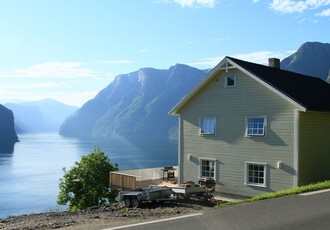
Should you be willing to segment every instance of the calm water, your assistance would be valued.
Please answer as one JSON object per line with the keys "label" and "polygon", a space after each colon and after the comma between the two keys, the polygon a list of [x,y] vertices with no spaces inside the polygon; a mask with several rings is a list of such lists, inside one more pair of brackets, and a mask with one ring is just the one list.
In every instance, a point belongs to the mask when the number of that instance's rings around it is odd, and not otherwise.
{"label": "calm water", "polygon": [[31,213],[45,212],[65,208],[57,206],[56,202],[58,191],[59,178],[63,176],[62,167],[70,168],[75,161],[79,161],[82,155],[86,155],[94,150],[95,146],[99,147],[106,152],[113,163],[118,163],[120,169],[132,169],[169,166],[177,165],[177,142],[137,141],[130,141],[122,139],[102,140],[97,139],[91,140],[84,140],[72,138],[65,138],[56,134],[48,133],[46,134],[27,134],[19,135],[20,142],[15,144],[15,148],[13,154],[8,154],[0,153],[0,218],[16,215]]}

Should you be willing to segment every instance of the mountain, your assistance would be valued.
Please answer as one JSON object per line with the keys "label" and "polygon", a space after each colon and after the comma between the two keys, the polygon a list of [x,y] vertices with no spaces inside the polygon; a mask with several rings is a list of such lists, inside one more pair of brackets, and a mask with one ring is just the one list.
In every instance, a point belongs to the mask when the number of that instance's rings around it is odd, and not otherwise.
{"label": "mountain", "polygon": [[144,68],[134,72],[117,76],[115,80],[104,89],[98,93],[95,98],[87,102],[63,123],[60,129],[60,134],[66,136],[81,136],[108,137],[121,136],[127,138],[135,138],[162,139],[172,137],[176,135],[177,125],[177,118],[168,115],[168,111],[193,87],[206,75],[206,72],[186,65],[178,64],[171,67],[167,70],[161,70],[150,68]]}
{"label": "mountain", "polygon": [[[83,137],[106,137],[121,136],[127,138],[139,138],[152,139],[175,138],[177,135],[177,118],[168,116],[168,111],[200,81],[205,76],[208,71],[202,71],[186,65],[177,64],[171,67],[167,70],[159,70],[151,68],[144,68],[132,73],[119,75],[113,82],[101,91],[96,97],[85,104],[71,116],[67,118],[60,128],[60,134],[66,136]],[[300,47],[297,52],[286,58],[281,63],[282,69],[322,78],[326,80],[330,66],[330,44],[314,42],[307,42]]]}
{"label": "mountain", "polygon": [[78,107],[68,105],[64,104],[52,99],[45,99],[43,100],[30,102],[10,103],[6,103],[5,106],[12,110],[14,114],[15,120],[15,128],[18,133],[27,132],[57,132],[67,116],[71,115]]}
{"label": "mountain", "polygon": [[0,153],[12,153],[13,151],[14,145],[17,141],[18,143],[18,138],[14,128],[14,119],[12,111],[2,105],[0,105]]}
{"label": "mountain", "polygon": [[302,44],[298,50],[293,54],[286,58],[281,62],[281,69],[287,70],[311,76],[320,78],[324,80],[327,79],[330,67],[330,43],[311,42],[307,42]]}

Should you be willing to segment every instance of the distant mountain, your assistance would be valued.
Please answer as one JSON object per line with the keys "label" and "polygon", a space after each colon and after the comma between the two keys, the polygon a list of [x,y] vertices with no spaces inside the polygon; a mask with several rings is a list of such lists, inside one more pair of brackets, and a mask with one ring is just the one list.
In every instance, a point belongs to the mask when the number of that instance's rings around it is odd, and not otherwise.
{"label": "distant mountain", "polygon": [[17,141],[18,143],[18,138],[14,128],[14,119],[12,111],[2,105],[0,105],[0,153],[12,153],[13,151],[14,145]]}
{"label": "distant mountain", "polygon": [[311,42],[307,42],[300,46],[300,47],[295,53],[284,59],[281,63],[281,69],[287,70],[311,76],[320,78],[326,81],[330,67],[330,43]]}
{"label": "distant mountain", "polygon": [[15,128],[18,133],[27,132],[58,132],[61,125],[64,121],[66,117],[72,114],[72,113],[79,108],[77,107],[64,104],[52,99],[45,99],[40,101],[13,103],[6,103],[5,106],[12,110],[14,114],[15,120]]}
{"label": "distant mountain", "polygon": [[83,136],[106,137],[121,136],[129,138],[137,138],[162,139],[172,137],[177,134],[177,118],[168,115],[168,111],[193,87],[206,75],[206,72],[186,65],[177,64],[171,67],[167,70],[161,70],[150,68],[144,68],[132,73],[119,75],[112,83],[105,88],[93,99],[86,103],[63,123],[60,129],[60,134],[66,136]]}
{"label": "distant mountain", "polygon": [[[60,134],[66,136],[82,137],[83,136],[106,137],[121,136],[127,138],[139,138],[152,139],[175,138],[177,135],[177,118],[168,116],[168,111],[200,81],[206,75],[209,70],[204,71],[185,65],[178,64],[166,70],[160,70],[149,68],[144,68],[132,73],[119,75],[112,83],[105,88],[93,99],[86,103],[63,123],[60,129]],[[326,80],[330,66],[330,44],[313,42],[307,42],[300,47],[297,52],[285,59],[281,63],[281,68],[291,71],[322,78]]]}

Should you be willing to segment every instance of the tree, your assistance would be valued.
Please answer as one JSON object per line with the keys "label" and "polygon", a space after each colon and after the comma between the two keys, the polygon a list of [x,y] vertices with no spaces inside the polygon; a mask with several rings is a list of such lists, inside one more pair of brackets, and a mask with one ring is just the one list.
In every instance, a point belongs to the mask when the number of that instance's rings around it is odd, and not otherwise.
{"label": "tree", "polygon": [[99,148],[95,148],[91,154],[82,157],[79,163],[75,162],[74,166],[68,171],[63,167],[64,175],[59,184],[60,191],[58,195],[57,203],[60,205],[65,205],[67,204],[70,211],[84,209],[88,207],[100,205],[108,202],[114,200],[116,194],[109,189],[109,172],[118,170],[118,165],[111,163],[109,158]]}

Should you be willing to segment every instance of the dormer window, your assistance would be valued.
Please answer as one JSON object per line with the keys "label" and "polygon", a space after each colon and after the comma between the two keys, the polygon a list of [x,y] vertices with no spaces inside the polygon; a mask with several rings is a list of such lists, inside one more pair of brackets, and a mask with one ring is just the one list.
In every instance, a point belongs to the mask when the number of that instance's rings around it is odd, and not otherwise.
{"label": "dormer window", "polygon": [[229,77],[225,77],[225,86],[228,87],[235,87],[236,85],[236,76],[227,76]]}

